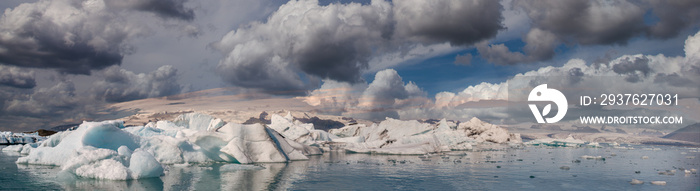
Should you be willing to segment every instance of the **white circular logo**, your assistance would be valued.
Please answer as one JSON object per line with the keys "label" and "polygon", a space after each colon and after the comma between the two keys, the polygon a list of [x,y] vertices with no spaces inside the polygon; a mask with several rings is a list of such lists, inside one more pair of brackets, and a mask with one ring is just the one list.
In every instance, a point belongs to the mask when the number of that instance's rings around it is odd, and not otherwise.
{"label": "white circular logo", "polygon": [[538,123],[554,123],[560,121],[565,115],[568,109],[568,103],[566,97],[559,91],[555,89],[548,89],[546,84],[541,84],[533,89],[529,94],[528,101],[548,101],[553,102],[557,105],[558,111],[556,115],[552,117],[548,118],[543,117],[549,113],[551,109],[551,104],[546,104],[541,113],[535,104],[528,104],[536,119]]}

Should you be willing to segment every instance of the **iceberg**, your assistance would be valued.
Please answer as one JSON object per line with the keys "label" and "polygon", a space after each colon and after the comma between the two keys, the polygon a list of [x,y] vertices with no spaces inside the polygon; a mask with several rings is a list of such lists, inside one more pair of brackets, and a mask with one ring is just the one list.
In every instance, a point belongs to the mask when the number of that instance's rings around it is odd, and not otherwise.
{"label": "iceberg", "polygon": [[387,119],[378,124],[373,124],[369,126],[358,124],[328,131],[342,139],[327,146],[334,148],[341,148],[352,153],[387,154],[408,155],[419,155],[456,150],[470,150],[474,144],[489,143],[521,143],[522,140],[519,135],[510,133],[505,129],[482,121],[477,118],[473,118],[469,121],[457,124],[443,119],[436,125],[426,123],[422,123],[415,120],[404,121],[390,118]]}
{"label": "iceberg", "polygon": [[[328,132],[315,129],[313,123],[304,123],[295,119],[289,112],[286,116],[272,115],[270,124],[249,124],[227,123],[220,119],[202,113],[188,113],[178,116],[172,121],[165,120],[148,123],[142,126],[125,127],[123,121],[84,122],[75,129],[57,133],[38,143],[8,147],[2,150],[10,152],[20,152],[26,155],[19,158],[15,163],[60,166],[63,170],[81,177],[101,179],[121,180],[158,177],[165,173],[163,165],[188,166],[194,163],[236,163],[243,164],[308,160],[307,156],[321,154],[326,150],[334,150],[358,153],[409,155],[419,155],[456,150],[470,150],[474,144],[522,143],[519,134],[510,134],[506,129],[479,120],[475,118],[463,123],[456,123],[443,119],[437,124],[424,123],[414,120],[406,121],[388,118],[378,124],[367,125],[355,124]],[[242,166],[231,166],[232,170]]]}
{"label": "iceberg", "polygon": [[[542,145],[546,146],[561,147],[577,147],[581,146],[585,144],[585,141],[581,140],[575,139],[570,135],[565,139],[557,139],[551,138],[537,139],[524,143],[528,145],[538,146]],[[594,147],[599,147],[601,146],[597,143],[590,143],[589,146]]]}
{"label": "iceberg", "polygon": [[640,180],[634,179],[632,179],[629,183],[633,185],[643,184],[645,182]]}
{"label": "iceberg", "polygon": [[[225,123],[220,119],[208,115],[196,113],[189,113],[177,117],[173,122],[167,121],[152,122],[142,126],[124,127],[124,121],[83,122],[76,130],[57,133],[40,143],[9,147],[2,150],[14,152],[26,152],[27,155],[19,158],[16,163],[60,166],[63,170],[82,177],[100,179],[122,180],[155,177],[161,176],[164,172],[163,165],[217,162],[237,163],[284,162],[295,160],[307,160],[306,155],[318,154],[322,153],[320,148],[299,143],[286,137],[274,130],[261,124],[246,125],[233,123]],[[311,140],[316,140],[315,136],[310,136]],[[325,140],[321,135],[318,140]]]}
{"label": "iceberg", "polygon": [[38,132],[30,133],[15,133],[7,131],[8,132],[0,132],[0,145],[5,145],[24,144],[40,142],[46,139],[46,137],[40,136],[39,136]]}

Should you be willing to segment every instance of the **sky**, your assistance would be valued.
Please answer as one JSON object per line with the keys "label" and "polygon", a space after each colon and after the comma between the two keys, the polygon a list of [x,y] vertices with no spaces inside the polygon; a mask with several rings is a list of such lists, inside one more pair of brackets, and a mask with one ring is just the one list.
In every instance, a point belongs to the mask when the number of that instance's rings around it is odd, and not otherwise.
{"label": "sky", "polygon": [[[602,93],[619,93],[620,87],[640,87],[627,91],[632,93],[663,92],[680,94],[686,107],[680,114],[687,116],[686,124],[700,121],[697,112],[700,70],[697,34],[700,29],[700,1],[625,0],[569,1],[545,0],[498,1],[484,0],[320,1],[240,0],[4,0],[0,4],[4,12],[0,18],[0,130],[30,130],[105,118],[112,113],[103,106],[107,104],[222,87],[237,87],[248,92],[257,92],[283,97],[300,97],[327,113],[371,119],[396,118],[450,118],[461,120],[478,117],[494,123],[507,125],[517,123],[506,119],[533,118],[528,112],[512,113],[508,108],[479,100],[508,100],[509,85],[520,83],[519,76],[561,76],[579,79],[575,85],[561,85],[570,88],[584,85]],[[630,111],[645,113],[673,113],[677,108],[642,108]],[[602,76],[615,83],[594,82]],[[618,110],[607,108],[618,113],[630,112],[629,108]],[[531,85],[538,79],[526,79]]]}

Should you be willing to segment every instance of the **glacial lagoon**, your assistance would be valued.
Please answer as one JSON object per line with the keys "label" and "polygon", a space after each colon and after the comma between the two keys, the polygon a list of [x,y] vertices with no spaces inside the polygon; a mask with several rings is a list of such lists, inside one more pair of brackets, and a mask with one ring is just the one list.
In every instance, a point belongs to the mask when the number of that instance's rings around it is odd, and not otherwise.
{"label": "glacial lagoon", "polygon": [[[698,148],[623,144],[615,147],[605,145],[601,148],[581,147],[516,146],[494,145],[479,146],[470,151],[455,151],[431,155],[386,155],[352,154],[338,151],[326,152],[322,155],[309,156],[309,160],[283,163],[256,163],[249,165],[218,163],[179,165],[165,165],[165,175],[155,178],[121,181],[92,179],[79,177],[53,166],[15,164],[19,154],[10,152],[0,152],[0,190],[696,190],[700,189],[700,175],[689,170],[700,169],[700,155]],[[653,185],[650,181],[665,181],[667,185]],[[634,179],[641,180],[644,184],[629,184]],[[581,156],[596,156],[587,160]]]}

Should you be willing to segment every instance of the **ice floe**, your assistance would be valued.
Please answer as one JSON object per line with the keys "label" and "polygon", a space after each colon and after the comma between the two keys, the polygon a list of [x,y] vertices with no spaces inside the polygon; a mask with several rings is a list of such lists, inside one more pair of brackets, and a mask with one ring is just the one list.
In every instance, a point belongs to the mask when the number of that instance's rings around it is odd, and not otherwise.
{"label": "ice floe", "polygon": [[[569,136],[565,139],[558,139],[552,138],[536,139],[525,143],[527,144],[536,146],[543,145],[547,146],[564,147],[577,147],[585,144],[585,141],[581,140],[575,139],[571,136]],[[599,147],[599,143],[596,143],[591,145],[591,146],[595,147]]]}
{"label": "ice floe", "polygon": [[457,124],[443,119],[436,125],[426,123],[422,123],[415,120],[405,121],[388,118],[377,125],[366,126],[361,124],[343,127],[343,128],[330,130],[330,133],[340,137],[358,137],[357,140],[365,140],[362,142],[347,142],[341,146],[349,152],[358,153],[387,154],[411,154],[416,155],[456,150],[471,150],[474,144],[489,143],[521,143],[522,140],[519,135],[510,133],[505,129],[482,121],[474,117],[469,121]]}
{"label": "ice floe", "polygon": [[645,182],[640,180],[634,179],[632,179],[629,183],[633,185],[643,184]]}
{"label": "ice floe", "polygon": [[[413,120],[405,121],[388,118],[378,124],[367,125],[355,124],[328,132],[315,129],[312,123],[302,123],[289,114],[286,116],[272,115],[270,124],[249,124],[227,123],[222,120],[205,114],[195,113],[187,113],[179,116],[172,121],[155,121],[142,126],[125,127],[123,121],[84,122],[74,130],[59,132],[38,143],[6,147],[3,151],[18,152],[26,154],[17,160],[17,164],[31,164],[60,166],[64,170],[79,176],[88,178],[121,180],[157,177],[167,173],[163,165],[189,165],[195,163],[208,163],[217,162],[246,164],[264,162],[284,162],[296,160],[307,160],[309,155],[323,154],[323,150],[334,150],[358,153],[364,153],[420,155],[453,150],[469,150],[476,144],[521,143],[520,135],[508,133],[506,129],[481,121],[476,118],[460,124],[443,119],[437,124],[424,123]],[[255,168],[255,166],[225,166],[229,170]]]}
{"label": "ice floe", "polygon": [[46,139],[45,137],[41,136],[39,136],[38,132],[32,133],[15,133],[7,131],[5,132],[0,132],[0,144],[21,144],[34,143],[42,141]]}

